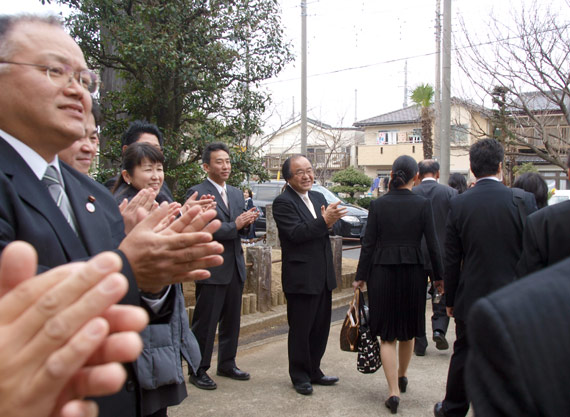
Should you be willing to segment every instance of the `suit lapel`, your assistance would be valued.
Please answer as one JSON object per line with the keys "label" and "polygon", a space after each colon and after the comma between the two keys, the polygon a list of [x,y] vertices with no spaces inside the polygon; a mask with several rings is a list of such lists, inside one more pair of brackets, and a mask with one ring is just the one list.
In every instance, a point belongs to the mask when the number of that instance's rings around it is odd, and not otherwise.
{"label": "suit lapel", "polygon": [[36,176],[31,169],[15,150],[0,137],[0,165],[2,169],[11,180],[20,198],[35,210],[41,214],[51,226],[66,254],[69,259],[75,259],[82,258],[87,256],[84,246],[66,220],[52,198],[48,190]]}
{"label": "suit lapel", "polygon": [[[305,203],[297,193],[289,186],[288,187],[287,185],[286,190],[288,192],[291,199],[297,207],[302,216],[307,220],[314,220],[313,216]],[[312,198],[311,200],[310,198],[311,202],[313,202]],[[314,202],[313,205],[314,207]]]}
{"label": "suit lapel", "polygon": [[[322,217],[321,213],[321,209],[318,205],[319,202],[316,199],[316,197],[312,191],[309,191],[308,194],[309,198],[314,209],[316,214],[317,218]],[[312,215],[311,213],[311,217],[312,219]]]}
{"label": "suit lapel", "polygon": [[[207,193],[213,195],[215,198],[216,203],[217,201],[216,207],[217,211],[224,216],[229,220],[230,219],[230,215],[229,211],[216,187],[207,179],[204,182]],[[228,202],[231,204],[228,194]]]}
{"label": "suit lapel", "polygon": [[75,215],[78,228],[78,232],[89,254],[95,254],[101,251],[97,244],[100,240],[96,238],[99,234],[99,228],[108,223],[104,214],[104,209],[100,207],[95,198],[88,193],[76,178],[72,175],[62,165],[62,172],[64,179],[66,192]]}
{"label": "suit lapel", "polygon": [[229,211],[230,219],[234,219],[242,213],[244,209],[244,205],[240,202],[240,191],[226,184],[227,196],[228,194],[228,200],[230,207]]}

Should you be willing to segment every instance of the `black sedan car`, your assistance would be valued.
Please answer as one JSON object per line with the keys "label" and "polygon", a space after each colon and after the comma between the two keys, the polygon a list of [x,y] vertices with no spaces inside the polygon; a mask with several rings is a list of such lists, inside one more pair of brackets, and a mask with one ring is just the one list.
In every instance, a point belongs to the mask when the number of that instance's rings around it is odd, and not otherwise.
{"label": "black sedan car", "polygon": [[[347,215],[340,219],[339,223],[335,226],[335,232],[341,236],[347,238],[359,238],[363,228],[367,221],[368,211],[362,208],[345,202],[326,188],[318,184],[314,184],[312,190],[322,193],[329,204],[341,201],[340,206],[347,208]],[[272,203],[275,198],[280,194],[282,189],[285,185],[285,181],[272,181],[263,183],[256,183],[252,182],[247,185],[252,191],[254,204],[261,212],[256,224],[256,231],[266,231],[266,214],[265,209],[266,205]]]}

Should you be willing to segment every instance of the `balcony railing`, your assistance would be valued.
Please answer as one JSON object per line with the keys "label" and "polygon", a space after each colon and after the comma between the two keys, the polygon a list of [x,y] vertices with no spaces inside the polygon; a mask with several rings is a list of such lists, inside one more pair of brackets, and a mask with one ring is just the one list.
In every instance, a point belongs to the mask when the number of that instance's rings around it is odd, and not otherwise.
{"label": "balcony railing", "polygon": [[[342,153],[325,154],[316,154],[318,155],[310,154],[307,157],[312,164],[314,169],[320,169],[324,168],[331,169],[336,169],[340,170],[349,167],[350,155],[346,153]],[[265,155],[265,165],[268,170],[277,170],[281,169],[283,163],[291,154],[282,154],[278,155]]]}

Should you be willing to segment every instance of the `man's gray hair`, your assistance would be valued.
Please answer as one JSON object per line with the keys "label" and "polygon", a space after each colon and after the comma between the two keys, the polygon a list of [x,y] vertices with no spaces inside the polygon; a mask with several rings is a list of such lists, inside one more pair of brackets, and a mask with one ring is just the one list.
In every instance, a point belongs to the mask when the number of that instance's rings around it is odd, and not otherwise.
{"label": "man's gray hair", "polygon": [[9,34],[15,25],[23,23],[41,23],[59,27],[63,27],[61,19],[57,16],[51,15],[17,14],[19,15],[0,15],[0,60],[6,60],[13,56],[17,48],[17,45],[9,41]]}

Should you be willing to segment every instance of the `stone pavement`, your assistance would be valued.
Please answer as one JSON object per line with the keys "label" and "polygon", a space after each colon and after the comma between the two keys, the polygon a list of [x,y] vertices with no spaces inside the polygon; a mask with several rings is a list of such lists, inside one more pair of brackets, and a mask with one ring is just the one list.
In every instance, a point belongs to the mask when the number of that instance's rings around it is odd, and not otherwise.
{"label": "stone pavement", "polygon": [[[275,416],[328,416],[332,417],[373,416],[387,416],[391,413],[384,405],[388,392],[383,370],[367,375],[359,373],[356,369],[356,353],[340,351],[339,336],[342,320],[332,323],[326,354],[322,362],[322,369],[326,374],[340,376],[340,382],[334,386],[315,386],[311,396],[298,395],[293,388],[288,375],[287,348],[287,334],[279,335],[241,345],[238,350],[237,361],[238,367],[251,373],[251,381],[237,381],[215,375],[216,359],[214,356],[209,374],[216,382],[219,388],[212,391],[201,390],[187,383],[188,397],[181,405],[169,409],[169,417],[212,416],[260,417]],[[433,416],[433,405],[443,398],[451,350],[437,351],[430,337],[425,357],[413,356],[408,373],[409,384],[407,392],[402,395],[397,415],[414,417]],[[241,342],[248,339],[249,332],[282,323],[284,316],[284,306],[278,306],[274,312],[243,316]],[[348,305],[353,290],[347,289],[333,295],[334,303]],[[453,321],[446,336],[451,345],[455,338]],[[426,317],[431,317],[431,303],[427,302]],[[431,320],[426,321],[427,333],[431,337]]]}

